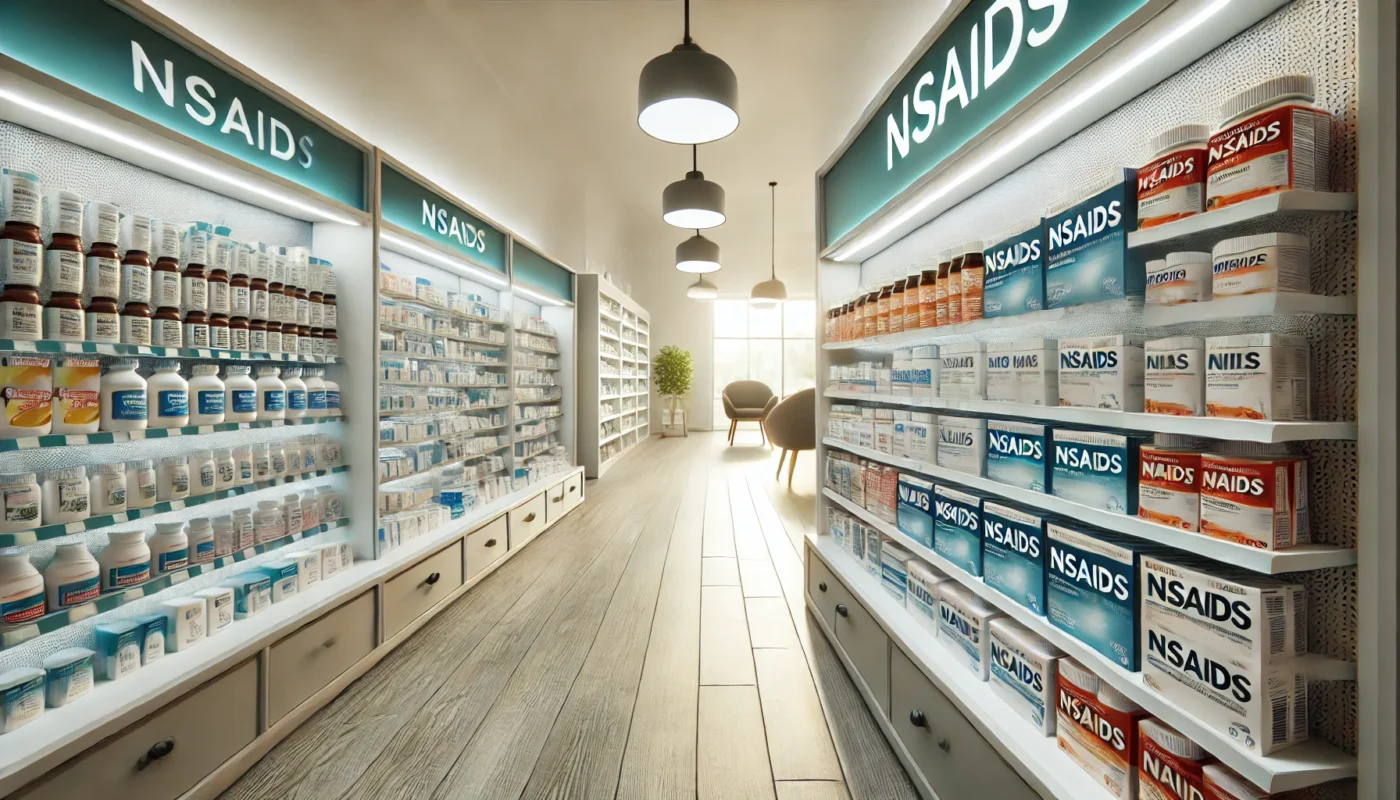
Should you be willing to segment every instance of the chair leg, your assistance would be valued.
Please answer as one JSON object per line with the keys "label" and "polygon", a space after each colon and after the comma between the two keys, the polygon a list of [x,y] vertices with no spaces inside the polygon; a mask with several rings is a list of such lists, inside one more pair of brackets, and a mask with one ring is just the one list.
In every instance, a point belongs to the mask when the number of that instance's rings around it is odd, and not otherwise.
{"label": "chair leg", "polygon": [[[794,449],[791,453],[791,458],[788,473],[788,489],[791,490],[792,486],[793,476],[799,451]],[[781,462],[780,464],[780,470],[781,468]]]}
{"label": "chair leg", "polygon": [[733,446],[735,431],[737,424],[737,420],[731,420],[728,435],[728,440],[729,446]]}
{"label": "chair leg", "polygon": [[788,451],[784,448],[780,457],[775,475],[775,480],[779,480],[781,477],[781,473],[783,464],[786,459]]}
{"label": "chair leg", "polygon": [[770,445],[771,450],[771,446],[766,435],[766,426],[763,420],[759,421],[761,437],[761,441],[763,445]]}

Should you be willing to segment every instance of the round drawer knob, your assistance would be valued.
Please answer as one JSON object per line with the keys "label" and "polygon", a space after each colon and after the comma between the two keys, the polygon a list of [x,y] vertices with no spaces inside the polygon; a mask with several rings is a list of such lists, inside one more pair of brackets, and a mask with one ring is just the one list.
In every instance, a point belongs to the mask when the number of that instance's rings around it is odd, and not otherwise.
{"label": "round drawer knob", "polygon": [[939,741],[937,745],[939,749],[948,754],[951,750],[951,746],[949,740],[944,739]]}
{"label": "round drawer knob", "polygon": [[925,713],[918,709],[913,709],[909,715],[909,721],[913,726],[928,729],[928,724]]}
{"label": "round drawer knob", "polygon": [[843,617],[848,617],[848,607],[844,604],[838,604],[834,607],[837,614]]}
{"label": "round drawer knob", "polygon": [[828,590],[826,582],[820,582],[818,587],[821,592],[825,592]]}
{"label": "round drawer knob", "polygon": [[172,739],[166,739],[151,746],[145,754],[139,758],[136,767],[138,771],[142,771],[153,763],[162,759],[169,755],[175,749],[175,741]]}
{"label": "round drawer knob", "polygon": [[424,583],[429,586],[435,585],[440,580],[441,576],[439,572],[433,572],[425,579]]}
{"label": "round drawer knob", "polygon": [[487,540],[483,545],[488,548],[496,546],[497,542],[496,538],[492,538]]}

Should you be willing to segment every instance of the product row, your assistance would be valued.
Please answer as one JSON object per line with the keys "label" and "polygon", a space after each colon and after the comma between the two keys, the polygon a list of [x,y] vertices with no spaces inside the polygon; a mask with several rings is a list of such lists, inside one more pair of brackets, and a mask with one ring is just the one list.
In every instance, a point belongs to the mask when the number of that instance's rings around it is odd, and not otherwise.
{"label": "product row", "polygon": [[457,361],[490,366],[506,366],[506,355],[504,350],[486,349],[456,340],[419,332],[387,330],[379,332],[380,355],[394,355],[412,358],[426,358]]}
{"label": "product row", "polygon": [[509,316],[503,309],[485,302],[482,296],[477,294],[454,292],[434,285],[430,279],[423,277],[413,277],[396,273],[387,265],[381,264],[379,276],[381,292],[402,298],[410,298],[432,311],[448,312],[477,318],[499,324],[506,324]]}
{"label": "product row", "polygon": [[423,306],[414,301],[401,301],[386,297],[380,297],[379,318],[382,325],[413,332],[442,336],[457,340],[505,347],[507,343],[506,335],[499,322],[488,322],[446,314]]}
{"label": "product row", "polygon": [[[263,563],[249,571],[224,580],[220,585],[159,602],[154,615],[96,624],[93,648],[69,648],[45,657],[40,668],[19,667],[0,674],[0,733],[10,733],[38,717],[47,708],[58,708],[90,694],[96,681],[115,681],[129,676],[167,654],[186,651],[268,608],[341,573],[353,566],[353,548],[346,542],[309,547]],[[138,538],[109,546],[126,549],[166,547],[178,535],[173,529],[156,535],[149,546]]]}
{"label": "product row", "polygon": [[[448,361],[419,361],[412,358],[390,357],[381,354],[379,358],[379,380],[387,382],[478,387],[507,386],[507,375],[503,372],[493,372],[489,367]],[[506,366],[503,362],[497,366]]]}
{"label": "product row", "polygon": [[402,496],[396,502],[415,499],[418,504],[398,512],[381,514],[378,535],[379,553],[398,547],[419,537],[427,535],[474,510],[504,497],[512,492],[514,487],[510,477],[498,474],[505,469],[504,460],[494,457],[467,465],[455,465],[440,472],[438,488],[432,489],[432,502],[424,502],[418,494]]}
{"label": "product row", "polygon": [[1212,253],[1177,253],[1147,264],[1127,249],[1127,233],[1222,208],[1275,192],[1294,190],[1328,191],[1333,117],[1314,105],[1313,78],[1294,74],[1273,79],[1225,100],[1215,129],[1203,124],[1180,125],[1150,140],[1150,162],[1085,183],[1035,217],[1013,225],[984,242],[974,241],[938,254],[937,266],[921,267],[887,285],[867,288],[826,313],[827,341],[843,341],[1075,305],[1146,293],[1148,302],[1170,304],[1273,291],[1310,292],[1308,238],[1276,233],[1220,241]]}
{"label": "product row", "polygon": [[[833,407],[827,435],[852,445],[994,481],[1013,488],[1047,494],[1095,509],[1138,517],[1159,524],[1265,550],[1281,550],[1310,543],[1308,504],[1308,459],[1288,453],[1286,446],[1192,441],[1184,445],[1157,446],[1150,435],[1105,432],[1014,421],[842,407]],[[854,458],[838,452],[828,460],[828,466],[847,464]],[[888,516],[893,520],[893,482],[883,496],[890,501]],[[896,470],[871,465],[874,472]]]}
{"label": "product row", "polygon": [[503,433],[495,435],[483,435],[465,438],[450,438],[403,445],[384,443],[380,454],[379,467],[379,479],[381,483],[413,476],[452,462],[487,455],[508,447],[510,443],[508,435]]}
{"label": "product row", "polygon": [[230,228],[203,222],[176,223],[122,211],[116,204],[86,199],[66,189],[42,186],[37,175],[7,168],[0,171],[0,215],[5,223],[0,235],[0,281],[5,291],[0,303],[0,339],[81,341],[327,356],[338,356],[336,285],[331,263],[310,257],[306,247],[280,247],[232,240]]}
{"label": "product row", "polygon": [[433,387],[422,389],[390,385],[381,387],[380,400],[380,414],[387,416],[499,408],[509,405],[509,392],[505,389],[458,389]]}
{"label": "product row", "polygon": [[1034,339],[1012,342],[932,345],[896,350],[891,360],[829,367],[828,389],[884,394],[921,400],[992,400],[1030,405],[1075,407],[1171,415],[1273,421],[1307,421],[1311,419],[1310,346],[1305,336],[1262,333],[1204,338],[1186,336],[1160,339],[1124,335],[1076,339]]}

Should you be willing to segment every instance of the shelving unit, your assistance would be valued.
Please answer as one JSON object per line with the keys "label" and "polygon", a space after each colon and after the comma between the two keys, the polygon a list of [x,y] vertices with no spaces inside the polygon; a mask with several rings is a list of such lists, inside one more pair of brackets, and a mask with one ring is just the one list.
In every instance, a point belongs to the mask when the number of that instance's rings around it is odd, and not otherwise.
{"label": "shelving unit", "polygon": [[580,444],[580,459],[589,477],[600,477],[621,456],[649,436],[650,356],[650,329],[648,312],[616,287],[596,274],[579,275]]}

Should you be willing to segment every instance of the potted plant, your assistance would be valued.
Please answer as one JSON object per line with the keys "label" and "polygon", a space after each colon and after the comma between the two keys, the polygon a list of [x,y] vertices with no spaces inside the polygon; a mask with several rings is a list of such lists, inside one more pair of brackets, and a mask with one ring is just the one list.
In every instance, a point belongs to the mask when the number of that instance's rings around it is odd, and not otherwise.
{"label": "potted plant", "polygon": [[661,395],[669,398],[669,409],[665,410],[662,429],[663,437],[687,436],[685,414],[682,404],[691,391],[693,376],[693,360],[690,351],[669,345],[662,348],[656,356],[652,366],[654,386]]}

